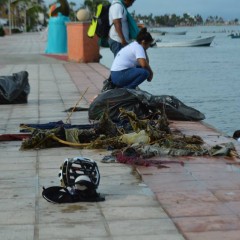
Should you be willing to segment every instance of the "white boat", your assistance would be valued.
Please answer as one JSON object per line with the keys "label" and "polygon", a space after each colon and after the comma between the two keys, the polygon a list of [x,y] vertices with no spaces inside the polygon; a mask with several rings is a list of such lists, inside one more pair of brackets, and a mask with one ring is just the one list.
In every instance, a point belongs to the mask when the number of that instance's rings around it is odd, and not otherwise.
{"label": "white boat", "polygon": [[212,42],[215,37],[216,36],[210,36],[212,37],[200,38],[199,38],[191,40],[181,41],[173,42],[169,42],[157,41],[156,44],[157,47],[197,47],[210,46]]}
{"label": "white boat", "polygon": [[165,35],[186,35],[187,31],[177,31],[167,32],[166,30]]}
{"label": "white boat", "polygon": [[186,35],[187,31],[174,31],[170,32],[166,31],[162,31],[157,29],[153,30],[148,31],[152,34],[159,35],[159,36],[162,35]]}

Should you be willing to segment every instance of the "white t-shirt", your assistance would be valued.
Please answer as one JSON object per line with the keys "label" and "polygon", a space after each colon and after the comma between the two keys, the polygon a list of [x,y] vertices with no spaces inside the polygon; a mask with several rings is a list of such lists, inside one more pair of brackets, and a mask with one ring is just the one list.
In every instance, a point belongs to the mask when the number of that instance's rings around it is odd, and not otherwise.
{"label": "white t-shirt", "polygon": [[111,67],[111,71],[119,71],[124,70],[130,68],[136,67],[138,64],[137,59],[141,58],[146,59],[146,56],[144,48],[138,42],[134,41],[126,46],[120,50],[114,59],[113,63]]}
{"label": "white t-shirt", "polygon": [[122,4],[119,0],[113,0],[113,1],[109,10],[109,23],[111,27],[110,30],[109,34],[110,38],[118,42],[121,42],[121,40],[117,33],[114,25],[113,22],[114,19],[121,19],[122,27],[122,31],[126,41],[129,42],[129,31],[127,17],[127,13]]}

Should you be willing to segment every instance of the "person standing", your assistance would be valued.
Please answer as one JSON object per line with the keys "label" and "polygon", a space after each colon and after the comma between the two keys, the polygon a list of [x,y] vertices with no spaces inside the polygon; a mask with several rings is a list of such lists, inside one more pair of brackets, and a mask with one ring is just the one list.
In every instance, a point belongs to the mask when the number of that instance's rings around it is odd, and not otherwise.
{"label": "person standing", "polygon": [[112,83],[121,88],[125,88],[134,89],[145,80],[151,81],[153,77],[153,72],[149,64],[148,56],[146,51],[150,47],[154,40],[151,35],[146,28],[142,28],[137,36],[137,40],[131,43],[124,47],[119,51],[114,59],[113,63],[111,67],[111,75],[110,75]]}
{"label": "person standing", "polygon": [[127,12],[125,8],[131,7],[135,0],[113,0],[111,6],[109,10],[109,21],[111,28],[110,27],[109,37],[109,41],[108,39],[110,49],[113,53],[115,58],[120,49],[121,49],[129,43],[129,30],[127,16]]}

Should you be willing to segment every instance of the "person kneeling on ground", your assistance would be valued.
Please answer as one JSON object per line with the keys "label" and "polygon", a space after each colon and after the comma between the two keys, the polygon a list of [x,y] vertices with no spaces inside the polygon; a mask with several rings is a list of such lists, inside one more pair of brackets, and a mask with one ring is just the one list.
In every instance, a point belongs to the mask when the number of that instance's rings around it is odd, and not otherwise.
{"label": "person kneeling on ground", "polygon": [[146,80],[151,81],[153,77],[153,73],[151,67],[150,67],[146,50],[152,45],[153,39],[151,35],[146,28],[142,28],[139,33],[136,40],[123,48],[119,51],[113,62],[111,69],[111,80],[117,87],[124,88],[134,89],[140,84]]}

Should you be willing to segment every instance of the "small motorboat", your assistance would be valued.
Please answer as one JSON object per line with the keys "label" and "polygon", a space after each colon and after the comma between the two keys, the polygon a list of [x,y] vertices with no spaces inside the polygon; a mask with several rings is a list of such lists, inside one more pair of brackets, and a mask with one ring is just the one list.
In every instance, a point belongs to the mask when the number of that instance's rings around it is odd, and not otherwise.
{"label": "small motorboat", "polygon": [[229,35],[230,37],[234,39],[239,38],[240,38],[240,33],[233,33]]}
{"label": "small motorboat", "polygon": [[210,46],[212,42],[215,37],[216,36],[210,36],[212,37],[199,38],[191,40],[181,41],[171,42],[157,41],[156,44],[157,47],[205,47]]}

